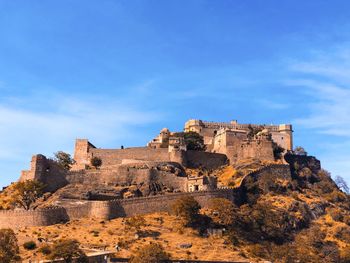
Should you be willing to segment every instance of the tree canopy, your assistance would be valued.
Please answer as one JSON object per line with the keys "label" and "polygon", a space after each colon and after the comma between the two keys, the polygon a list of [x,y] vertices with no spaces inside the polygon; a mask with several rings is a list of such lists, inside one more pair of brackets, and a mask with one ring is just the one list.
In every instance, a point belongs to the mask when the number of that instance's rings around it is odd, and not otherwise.
{"label": "tree canopy", "polygon": [[94,157],[90,160],[91,165],[97,169],[102,165],[102,159],[96,156]]}
{"label": "tree canopy", "polygon": [[169,254],[165,252],[163,247],[160,244],[152,243],[142,247],[134,253],[134,255],[130,258],[129,263],[156,263],[165,262],[170,259],[169,258]]}
{"label": "tree canopy", "polygon": [[199,211],[201,207],[199,204],[193,197],[189,196],[185,196],[185,197],[180,198],[175,201],[172,206],[172,210],[175,215],[181,217],[179,218],[183,219],[185,225],[189,225],[193,224],[196,220],[198,216]]}
{"label": "tree canopy", "polygon": [[226,226],[230,226],[234,223],[235,209],[233,202],[227,199],[223,198],[213,198],[210,203],[209,209],[210,208],[211,209],[213,213],[212,218],[215,223],[221,224]]}
{"label": "tree canopy", "polygon": [[277,160],[282,158],[282,154],[285,150],[284,148],[280,146],[276,143],[274,141],[272,142],[273,152],[274,158]]}
{"label": "tree canopy", "polygon": [[68,171],[75,162],[72,158],[71,155],[62,151],[57,151],[59,152],[54,153],[54,160],[62,167]]}
{"label": "tree canopy", "polygon": [[191,131],[189,132],[183,132],[175,133],[175,136],[182,137],[183,137],[187,148],[187,150],[204,151],[206,150],[206,146],[204,143],[204,141],[203,136],[202,136],[196,132]]}
{"label": "tree canopy", "polygon": [[16,236],[13,230],[11,229],[0,229],[0,262],[5,263],[15,262],[20,260],[19,253],[19,249]]}
{"label": "tree canopy", "polygon": [[298,147],[295,147],[294,152],[296,155],[306,155],[307,154],[304,148],[300,146],[296,146]]}
{"label": "tree canopy", "polygon": [[87,262],[86,254],[79,248],[79,243],[77,240],[71,239],[62,239],[57,242],[53,244],[51,253],[49,256],[50,259],[58,259],[63,258],[64,262],[69,263],[73,262],[73,258],[77,258],[76,262]]}
{"label": "tree canopy", "polygon": [[43,195],[44,184],[38,181],[34,180],[25,180],[27,181],[22,181],[15,183],[14,188],[15,192],[14,197],[14,202],[26,210],[28,210],[32,208],[33,203],[39,198]]}

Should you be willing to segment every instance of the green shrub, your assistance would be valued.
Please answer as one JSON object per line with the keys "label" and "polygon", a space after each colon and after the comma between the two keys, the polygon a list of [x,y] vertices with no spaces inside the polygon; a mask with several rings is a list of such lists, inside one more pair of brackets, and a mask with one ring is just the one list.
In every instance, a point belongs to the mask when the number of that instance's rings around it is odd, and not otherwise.
{"label": "green shrub", "polygon": [[143,216],[139,215],[125,219],[125,228],[128,232],[128,230],[133,230],[137,232],[137,233],[141,231],[141,228],[145,226],[146,225],[146,221]]}
{"label": "green shrub", "polygon": [[84,252],[79,248],[79,242],[76,240],[65,239],[61,239],[54,243],[52,247],[52,251],[50,255],[49,256],[50,259],[57,259],[62,258],[67,262],[72,262],[73,258],[77,257],[80,263],[81,262],[87,262],[86,256]]}
{"label": "green shrub", "polygon": [[51,254],[51,247],[48,245],[42,245],[44,246],[40,247],[38,251],[44,255],[48,255]]}
{"label": "green shrub", "polygon": [[213,198],[210,203],[209,207],[212,211],[211,217],[215,223],[221,224],[226,226],[230,226],[234,223],[235,209],[233,202],[223,198]]}
{"label": "green shrub", "polygon": [[102,164],[102,159],[98,157],[93,157],[90,162],[92,166],[96,168],[97,170]]}
{"label": "green shrub", "polygon": [[54,153],[54,160],[63,168],[67,170],[69,170],[71,167],[75,162],[72,158],[71,155],[62,151],[57,151],[59,152]]}
{"label": "green shrub", "polygon": [[0,229],[0,262],[17,262],[20,260],[19,253],[19,249],[16,236],[13,230],[11,229]]}
{"label": "green shrub", "polygon": [[151,263],[156,263],[167,262],[165,261],[169,259],[169,254],[164,251],[163,247],[159,244],[152,243],[142,247],[134,253],[134,255],[130,258],[129,262],[132,263],[146,263],[144,262]]}
{"label": "green shrub", "polygon": [[37,247],[35,242],[33,241],[27,241],[29,242],[25,242],[23,245],[23,247],[27,250],[33,250]]}
{"label": "green shrub", "polygon": [[18,182],[14,184],[14,189],[16,193],[13,198],[13,200],[16,204],[20,206],[26,210],[28,210],[32,208],[32,204],[43,195],[43,192],[44,186],[41,182],[34,180],[28,180],[24,181]]}
{"label": "green shrub", "polygon": [[203,136],[195,132],[191,131],[189,132],[179,132],[174,134],[174,136],[181,137],[183,137],[187,148],[187,150],[204,151],[206,150],[206,146],[204,143],[204,141]]}
{"label": "green shrub", "polygon": [[189,196],[185,196],[175,201],[172,206],[172,213],[179,217],[183,220],[184,225],[190,225],[196,222],[200,208],[201,208],[199,204],[193,197]]}

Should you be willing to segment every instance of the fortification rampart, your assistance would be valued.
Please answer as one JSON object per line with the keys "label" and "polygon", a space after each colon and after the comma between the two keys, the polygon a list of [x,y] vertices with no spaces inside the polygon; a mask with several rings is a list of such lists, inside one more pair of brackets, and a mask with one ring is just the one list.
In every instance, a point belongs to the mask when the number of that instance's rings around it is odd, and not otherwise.
{"label": "fortification rampart", "polygon": [[52,208],[42,209],[26,211],[24,210],[4,210],[0,211],[0,228],[16,228],[30,226],[45,226],[67,221],[69,219],[66,212],[65,208],[61,207],[54,207]]}
{"label": "fortification rampart", "polygon": [[54,191],[64,186],[68,183],[65,177],[67,172],[66,170],[59,165],[54,161],[45,157],[44,155],[39,154],[32,157],[30,170],[26,171],[22,171],[20,181],[29,180],[37,180],[41,182],[45,185],[45,191]]}
{"label": "fortification rampart", "polygon": [[49,225],[76,219],[88,217],[94,217],[104,219],[108,219],[131,216],[139,214],[144,214],[156,212],[168,211],[171,206],[176,199],[186,196],[193,196],[199,202],[202,207],[207,207],[212,198],[226,198],[238,204],[242,202],[242,193],[249,179],[253,179],[253,181],[258,181],[259,188],[268,190],[269,186],[278,179],[285,180],[291,180],[290,166],[283,164],[273,164],[253,172],[247,175],[242,179],[240,187],[235,189],[219,189],[207,191],[189,192],[176,193],[146,197],[126,199],[122,199],[107,201],[85,201],[67,200],[61,203],[63,207],[57,207],[49,209],[40,209],[32,211],[0,211],[0,227],[3,228],[9,227],[13,228],[17,227]]}
{"label": "fortification rampart", "polygon": [[169,156],[168,149],[164,148],[154,149],[146,147],[134,147],[136,148],[118,149],[90,149],[91,157],[98,157],[102,159],[102,163],[104,166],[109,165],[121,164],[123,159],[145,160],[146,161],[161,161],[165,162],[167,161],[171,161]]}
{"label": "fortification rampart", "polygon": [[238,159],[256,158],[257,159],[261,160],[274,161],[274,156],[273,152],[272,141],[266,140],[246,140],[248,141],[244,141],[238,151]]}
{"label": "fortification rampart", "polygon": [[94,217],[102,219],[111,219],[119,217],[125,217],[134,215],[168,211],[175,200],[185,196],[193,196],[199,202],[202,207],[207,207],[212,198],[225,198],[237,202],[239,198],[238,189],[218,189],[210,191],[205,191],[186,193],[177,193],[157,196],[136,198],[107,201],[84,201],[77,203],[75,199],[71,201],[67,200],[63,203],[64,207],[60,207],[41,209],[30,211],[0,211],[0,228],[13,228],[33,226],[45,226],[82,218],[90,217]]}
{"label": "fortification rampart", "polygon": [[196,167],[201,167],[209,169],[214,169],[227,163],[227,158],[224,154],[220,154],[208,152],[190,151],[176,150],[169,152],[167,148],[136,147],[123,149],[102,149],[96,148],[86,140],[78,139],[76,143],[76,147],[74,156],[78,159],[77,164],[72,168],[75,170],[83,169],[82,167],[88,163],[91,158],[98,157],[102,159],[102,168],[105,167],[117,165],[130,162],[144,161],[153,162],[176,162],[185,166]]}
{"label": "fortification rampart", "polygon": [[[160,196],[141,198],[126,199],[119,201],[110,201],[110,206],[115,206],[120,208],[118,211],[117,217],[131,216],[139,214],[144,214],[156,212],[166,212],[170,210],[172,204],[179,198],[187,196],[191,196],[195,198],[199,203],[203,207],[208,207],[212,198],[225,198],[234,201],[239,197],[234,189],[216,189],[218,190],[206,191],[202,191],[187,193],[178,193]],[[113,208],[112,211],[116,211]]]}
{"label": "fortification rampart", "polygon": [[154,184],[166,186],[174,190],[182,191],[187,191],[187,177],[182,166],[177,163],[169,162],[147,162],[143,163],[135,163],[116,165],[109,168],[104,168],[97,170],[90,170],[72,171],[67,174],[66,178],[69,183],[74,184],[102,185],[123,186],[137,185],[142,186],[140,190],[142,191],[144,195],[148,195],[147,191],[151,190],[147,187]]}
{"label": "fortification rampart", "polygon": [[228,160],[226,155],[224,154],[214,153],[199,151],[186,151],[186,166],[190,167],[191,168],[197,168],[202,167],[208,169],[216,169],[224,165],[228,164]]}
{"label": "fortification rampart", "polygon": [[203,136],[204,142],[207,146],[208,151],[212,149],[214,142],[214,138],[218,133],[221,129],[226,129],[234,131],[247,132],[253,128],[264,129],[271,133],[272,139],[282,147],[287,150],[292,150],[293,146],[292,125],[288,124],[272,125],[244,124],[240,124],[236,121],[228,122],[211,122],[199,120],[190,120],[185,123],[184,130],[187,132],[192,131],[196,132]]}

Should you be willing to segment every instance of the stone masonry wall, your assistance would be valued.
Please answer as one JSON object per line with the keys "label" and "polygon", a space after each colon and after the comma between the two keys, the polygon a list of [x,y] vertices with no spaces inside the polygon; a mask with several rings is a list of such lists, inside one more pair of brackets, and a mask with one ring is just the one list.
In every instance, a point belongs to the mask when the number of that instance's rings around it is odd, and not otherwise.
{"label": "stone masonry wall", "polygon": [[14,210],[8,210],[0,211],[0,228],[16,228],[30,226],[45,226],[67,221],[68,217],[66,211],[63,207],[55,207],[55,208],[30,211]]}
{"label": "stone masonry wall", "polygon": [[[177,162],[185,166],[196,167],[205,167],[208,169],[214,169],[223,165],[227,163],[227,159],[224,154],[220,154],[207,152],[193,151],[174,151],[169,153],[167,148],[157,148],[157,149],[146,147],[138,147],[122,149],[101,149],[90,147],[88,150],[88,158],[97,157],[102,158],[102,167],[107,166],[111,166],[121,164],[126,160],[140,161],[168,162]],[[81,151],[80,146],[79,151],[79,155],[85,155]],[[80,167],[79,163],[76,165]]]}
{"label": "stone masonry wall", "polygon": [[[72,184],[78,183],[79,184],[87,184],[92,185],[96,184],[118,186],[143,185],[150,185],[154,183],[182,191],[187,191],[187,178],[183,169],[179,164],[168,162],[165,163],[161,162],[147,162],[139,164],[137,163],[131,164],[133,163],[128,164],[116,165],[111,168],[104,168],[97,170],[90,170],[72,171],[68,173],[66,177],[68,182]],[[169,167],[173,169],[166,171],[159,168],[163,166]]]}
{"label": "stone masonry wall", "polygon": [[243,178],[240,189],[219,189],[208,191],[197,192],[177,193],[147,197],[107,201],[82,201],[74,205],[64,205],[65,208],[57,208],[29,211],[0,211],[0,227],[3,228],[9,227],[13,228],[18,227],[46,225],[54,224],[65,221],[87,217],[95,217],[103,219],[110,219],[118,217],[132,216],[138,214],[143,214],[155,212],[168,211],[174,201],[181,197],[188,196],[192,196],[204,207],[208,206],[211,199],[219,197],[228,199],[236,203],[240,203],[242,198],[242,189],[244,188],[245,182],[251,176],[255,181],[259,181],[259,185],[261,189],[268,187],[269,183],[277,179],[291,180],[290,166],[274,164],[263,168],[250,174]]}
{"label": "stone masonry wall", "polygon": [[272,143],[272,141],[262,140],[254,140],[250,141],[247,141],[241,145],[241,149],[239,151],[238,155],[238,159],[255,158],[259,159],[260,160],[264,160],[273,161],[274,159]]}
{"label": "stone masonry wall", "polygon": [[190,168],[197,168],[202,167],[208,169],[215,169],[227,164],[228,164],[228,160],[226,155],[224,154],[214,153],[199,151],[186,151],[186,166]]}
{"label": "stone masonry wall", "polygon": [[22,171],[20,181],[31,180],[37,180],[45,184],[45,191],[54,191],[66,185],[68,182],[66,179],[66,175],[67,171],[60,166],[54,161],[50,159],[48,159],[43,155],[39,154],[33,156],[31,162],[31,166],[30,170],[26,171]]}
{"label": "stone masonry wall", "polygon": [[167,148],[154,149],[146,147],[134,147],[136,148],[118,149],[90,149],[91,157],[95,157],[96,156],[102,159],[102,165],[105,166],[110,165],[121,164],[123,159],[141,160],[150,161],[157,161],[161,162],[162,161],[167,162],[165,161],[170,161],[169,153]]}
{"label": "stone masonry wall", "polygon": [[139,214],[144,214],[156,212],[168,211],[175,200],[185,196],[192,196],[204,207],[208,206],[212,198],[225,198],[235,202],[239,196],[238,191],[233,189],[218,189],[216,190],[199,192],[183,193],[179,193],[147,197],[108,201],[83,201],[79,204],[71,205],[68,204],[69,200],[67,200],[67,204],[63,207],[30,211],[0,211],[0,228],[14,228],[30,226],[45,226],[86,217],[94,217],[102,219],[108,219],[131,216]]}

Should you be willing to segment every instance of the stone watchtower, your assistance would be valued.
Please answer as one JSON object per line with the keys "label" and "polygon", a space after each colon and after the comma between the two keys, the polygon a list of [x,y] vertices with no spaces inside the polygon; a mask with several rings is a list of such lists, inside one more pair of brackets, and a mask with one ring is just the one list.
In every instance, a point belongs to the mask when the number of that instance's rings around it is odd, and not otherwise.
{"label": "stone watchtower", "polygon": [[90,143],[87,139],[76,139],[74,154],[74,159],[76,163],[72,166],[72,170],[78,170],[85,169],[90,163],[90,159],[91,155],[90,150],[92,148],[96,148],[95,146]]}
{"label": "stone watchtower", "polygon": [[288,150],[293,150],[293,134],[292,125],[290,124],[282,124],[278,126],[278,133],[273,133],[272,136],[274,137],[272,137],[274,141],[285,149]]}

